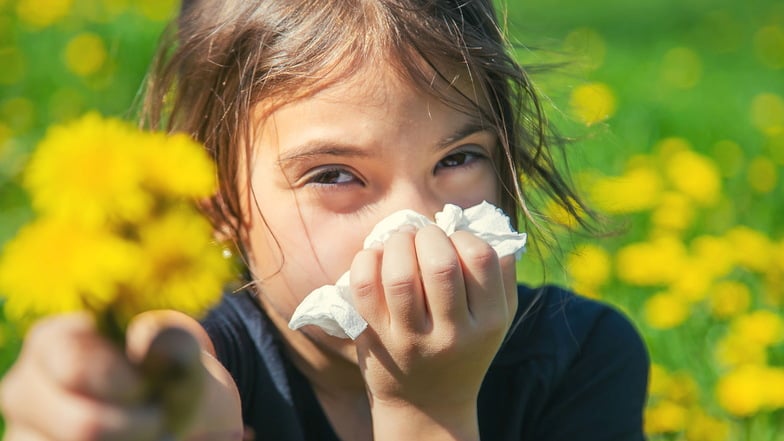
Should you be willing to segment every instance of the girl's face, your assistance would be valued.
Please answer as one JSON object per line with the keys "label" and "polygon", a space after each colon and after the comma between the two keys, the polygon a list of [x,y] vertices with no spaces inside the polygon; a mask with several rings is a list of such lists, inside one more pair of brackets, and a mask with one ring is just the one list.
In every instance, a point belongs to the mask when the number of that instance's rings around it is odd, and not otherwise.
{"label": "girl's face", "polygon": [[[497,135],[476,116],[454,109],[398,78],[383,66],[364,68],[347,80],[333,84],[312,95],[279,107],[259,123],[254,138],[254,156],[251,160],[251,207],[245,207],[251,218],[248,247],[250,263],[269,313],[287,321],[300,301],[315,288],[335,282],[349,268],[365,237],[379,220],[398,210],[412,209],[431,217],[448,202],[467,208],[484,200],[498,204],[499,186],[494,164],[498,148]],[[330,337],[314,327],[306,327],[305,331],[311,339],[347,354],[352,353],[348,342]],[[446,93],[458,102],[467,103],[455,90]],[[460,90],[477,102],[470,86]]]}

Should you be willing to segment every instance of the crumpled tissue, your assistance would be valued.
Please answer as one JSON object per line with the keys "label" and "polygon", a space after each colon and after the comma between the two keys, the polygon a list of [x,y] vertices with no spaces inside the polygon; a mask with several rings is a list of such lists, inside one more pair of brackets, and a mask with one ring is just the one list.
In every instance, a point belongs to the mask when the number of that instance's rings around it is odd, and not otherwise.
{"label": "crumpled tissue", "polygon": [[[446,204],[443,210],[435,215],[435,223],[423,215],[412,210],[401,210],[390,215],[378,223],[366,238],[363,247],[367,248],[376,242],[385,242],[393,232],[406,224],[418,229],[430,224],[435,224],[449,235],[457,231],[467,231],[488,242],[500,257],[512,254],[519,258],[525,246],[527,234],[514,231],[507,216],[498,208],[483,200],[482,203],[464,210],[456,205]],[[334,285],[326,285],[312,291],[296,308],[289,323],[289,328],[294,330],[306,325],[317,325],[327,333],[336,337],[356,339],[367,327],[367,323],[354,307],[349,286],[350,274],[347,270]]]}

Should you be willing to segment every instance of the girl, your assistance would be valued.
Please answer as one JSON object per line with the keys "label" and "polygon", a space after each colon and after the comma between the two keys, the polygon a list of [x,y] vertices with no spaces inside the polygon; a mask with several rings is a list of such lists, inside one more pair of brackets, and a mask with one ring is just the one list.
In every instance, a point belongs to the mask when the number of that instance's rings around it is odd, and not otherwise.
{"label": "girl", "polygon": [[[172,312],[148,313],[129,329],[127,357],[99,338],[87,319],[76,314],[44,321],[30,333],[19,359],[4,381],[1,397],[10,440],[159,439],[175,436],[182,439],[343,440],[479,439],[492,440],[641,440],[648,357],[635,329],[615,310],[553,287],[534,289],[516,285],[514,258],[499,258],[488,244],[464,231],[448,237],[438,228],[400,229],[384,243],[362,250],[362,240],[379,220],[404,207],[431,216],[449,202],[466,208],[485,200],[501,207],[516,220],[528,214],[520,175],[577,214],[576,198],[549,158],[546,123],[526,74],[507,54],[491,0],[184,0],[172,45],[165,47],[149,88],[148,117],[155,128],[162,120],[169,130],[185,131],[205,144],[219,166],[220,190],[205,206],[219,235],[233,240],[248,269],[245,289],[229,295],[200,324]],[[314,288],[331,283],[350,268],[353,300],[369,327],[356,341],[337,339],[312,326],[293,332],[286,325],[297,304]],[[147,391],[150,376],[158,379],[156,388]]]}

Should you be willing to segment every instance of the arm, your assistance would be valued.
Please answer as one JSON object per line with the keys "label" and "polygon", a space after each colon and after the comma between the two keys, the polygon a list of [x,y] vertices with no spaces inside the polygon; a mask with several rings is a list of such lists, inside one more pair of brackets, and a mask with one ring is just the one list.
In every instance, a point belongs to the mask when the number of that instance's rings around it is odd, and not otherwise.
{"label": "arm", "polygon": [[157,440],[176,432],[184,439],[241,439],[242,427],[236,390],[227,374],[210,355],[211,345],[196,323],[181,314],[170,312],[157,312],[140,316],[129,328],[127,355],[98,335],[90,318],[82,314],[66,315],[43,320],[30,331],[17,361],[3,380],[0,390],[0,405],[7,423],[5,440],[91,440],[95,439],[130,440]]}

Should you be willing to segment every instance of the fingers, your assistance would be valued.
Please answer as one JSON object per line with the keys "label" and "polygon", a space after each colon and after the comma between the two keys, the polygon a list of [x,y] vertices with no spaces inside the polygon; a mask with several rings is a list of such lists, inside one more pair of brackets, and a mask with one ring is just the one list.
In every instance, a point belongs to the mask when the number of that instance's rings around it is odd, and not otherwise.
{"label": "fingers", "polygon": [[153,401],[160,404],[166,416],[166,428],[169,433],[178,434],[187,426],[201,400],[207,374],[201,362],[201,348],[196,339],[185,329],[174,327],[167,327],[154,335],[144,356],[140,362],[140,369],[150,386]]}
{"label": "fingers", "polygon": [[390,316],[390,326],[404,332],[412,332],[421,331],[426,326],[425,311],[425,304],[414,238],[417,233],[413,230],[404,230],[392,234],[385,243],[381,269],[381,279]]}
{"label": "fingers", "polygon": [[98,334],[92,320],[85,314],[74,314],[50,320],[44,320],[29,331],[23,351],[30,355],[32,364],[41,371],[42,375],[74,393],[114,403],[140,402],[147,393],[142,378],[115,345]]}
{"label": "fingers", "polygon": [[424,290],[426,303],[434,322],[464,322],[468,317],[468,305],[466,295],[466,288],[459,258],[452,242],[441,229],[435,226],[426,226],[420,230],[415,239],[417,256]]}
{"label": "fingers", "polygon": [[498,256],[495,251],[488,243],[465,231],[457,231],[450,237],[460,261],[465,286],[467,309],[471,317],[476,321],[493,323],[501,320],[505,325],[508,320],[509,302],[505,285],[505,279]]}
{"label": "fingers", "polygon": [[158,409],[148,405],[142,398],[144,389],[142,382],[117,348],[96,333],[90,319],[82,314],[44,320],[31,331],[15,364],[3,380],[0,390],[0,405],[14,437],[9,439],[89,440],[111,439],[115,440],[152,439],[162,432],[162,416]]}

